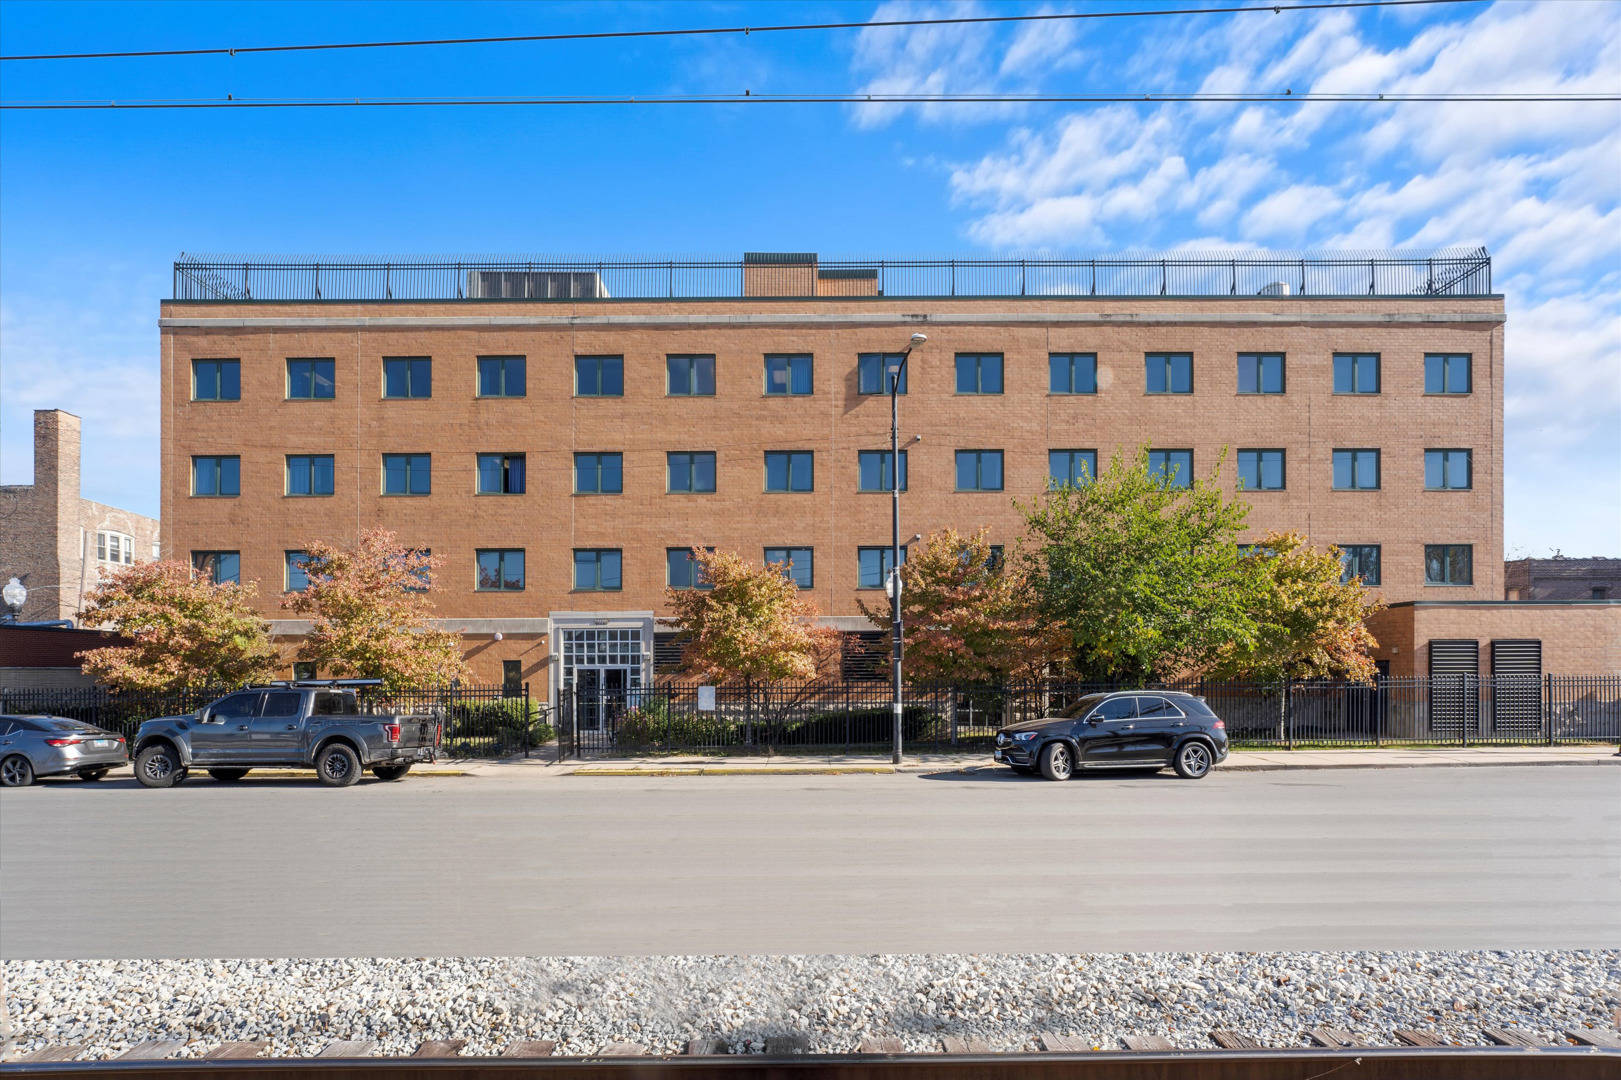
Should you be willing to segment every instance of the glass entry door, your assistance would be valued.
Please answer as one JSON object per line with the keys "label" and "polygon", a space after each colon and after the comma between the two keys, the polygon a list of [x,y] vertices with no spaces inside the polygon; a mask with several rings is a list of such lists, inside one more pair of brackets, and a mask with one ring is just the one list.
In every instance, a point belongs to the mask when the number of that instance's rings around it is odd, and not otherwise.
{"label": "glass entry door", "polygon": [[630,681],[630,671],[623,667],[584,667],[575,669],[579,726],[582,731],[597,731],[611,728],[614,720],[624,712]]}

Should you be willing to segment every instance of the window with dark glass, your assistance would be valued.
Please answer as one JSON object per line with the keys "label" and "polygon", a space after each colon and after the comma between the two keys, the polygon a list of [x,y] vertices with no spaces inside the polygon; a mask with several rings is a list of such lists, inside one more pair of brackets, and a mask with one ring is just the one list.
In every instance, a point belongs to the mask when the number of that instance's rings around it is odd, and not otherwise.
{"label": "window with dark glass", "polygon": [[667,454],[668,488],[669,493],[712,493],[716,491],[716,454],[712,452],[671,452]]}
{"label": "window with dark glass", "polygon": [[1237,453],[1237,466],[1240,489],[1252,491],[1283,490],[1286,482],[1285,469],[1285,451],[1281,449],[1240,449]]}
{"label": "window with dark glass", "polygon": [[1002,394],[1004,389],[1003,370],[1003,356],[999,354],[980,354],[958,353],[955,358],[956,374],[956,393],[961,394]]}
{"label": "window with dark glass", "polygon": [[622,453],[575,453],[575,492],[582,494],[622,494]]}
{"label": "window with dark glass", "polygon": [[1360,583],[1365,586],[1377,586],[1381,585],[1380,545],[1339,545],[1342,564],[1341,583],[1349,583],[1360,579]]}
{"label": "window with dark glass", "polygon": [[907,369],[901,367],[905,354],[887,354],[869,353],[858,355],[858,392],[864,395],[889,394],[892,375],[899,372],[898,394],[907,394]]}
{"label": "window with dark glass", "polygon": [[299,551],[285,551],[285,591],[290,592],[302,592],[308,589],[310,583],[306,566],[308,558],[307,552]]}
{"label": "window with dark glass", "polygon": [[238,551],[192,551],[192,563],[194,571],[198,576],[215,583],[240,583],[240,555]]}
{"label": "window with dark glass", "polygon": [[525,549],[478,549],[476,553],[477,583],[476,588],[480,591],[519,591],[525,589]]}
{"label": "window with dark glass", "polygon": [[1335,490],[1376,490],[1380,488],[1380,451],[1376,449],[1335,449],[1332,453],[1332,485]]}
{"label": "window with dark glass", "polygon": [[616,591],[622,589],[622,552],[618,549],[574,549],[574,589],[588,591]]}
{"label": "window with dark glass", "polygon": [[1457,585],[1472,585],[1472,545],[1425,545],[1425,562],[1426,584]]}
{"label": "window with dark glass", "polygon": [[776,566],[801,589],[812,589],[814,585],[813,549],[809,547],[778,547],[764,549],[764,563],[769,566]]}
{"label": "window with dark glass", "polygon": [[1333,394],[1378,394],[1380,390],[1380,358],[1378,354],[1355,354],[1342,353],[1333,355]]}
{"label": "window with dark glass", "polygon": [[1259,395],[1281,394],[1285,393],[1285,359],[1282,353],[1242,353],[1237,356],[1238,372],[1238,394]]}
{"label": "window with dark glass", "polygon": [[335,395],[335,361],[331,359],[287,359],[287,398],[292,399],[332,399]]}
{"label": "window with dark glass", "polygon": [[431,454],[384,454],[383,459],[383,495],[427,495],[431,493]]}
{"label": "window with dark glass", "polygon": [[329,496],[334,494],[335,471],[333,455],[286,455],[286,493],[290,496]]}
{"label": "window with dark glass", "polygon": [[1080,487],[1090,483],[1096,478],[1097,454],[1096,450],[1049,450],[1049,488],[1054,489],[1064,486]]}
{"label": "window with dark glass", "polygon": [[575,356],[576,376],[576,395],[583,397],[619,397],[624,395],[623,356]]}
{"label": "window with dark glass", "polygon": [[[858,451],[859,479],[858,490],[864,492],[886,492],[892,490],[892,471],[893,457],[890,451]],[[902,449],[899,454],[899,490],[908,491],[907,451]]]}
{"label": "window with dark glass", "polygon": [[520,454],[485,453],[477,455],[478,494],[524,494],[526,490],[526,455]]}
{"label": "window with dark glass", "polygon": [[1426,354],[1424,359],[1425,369],[1425,393],[1432,395],[1465,395],[1471,393],[1471,356],[1467,354]]}
{"label": "window with dark glass", "polygon": [[766,451],[765,456],[765,491],[770,492],[809,492],[814,490],[814,456],[812,451]]}
{"label": "window with dark glass", "polygon": [[1429,490],[1469,490],[1472,485],[1472,452],[1467,449],[1427,449],[1424,454],[1425,476],[1425,487]]}
{"label": "window with dark glass", "polygon": [[231,401],[240,400],[240,359],[220,359],[216,360],[193,360],[193,399],[200,401]]}
{"label": "window with dark glass", "polygon": [[956,486],[958,491],[1003,491],[1003,453],[999,450],[958,450],[955,455],[956,463]]}
{"label": "window with dark glass", "polygon": [[1049,354],[1050,377],[1049,392],[1053,394],[1097,394],[1096,359],[1095,353],[1079,354]]}
{"label": "window with dark glass", "polygon": [[764,357],[765,375],[765,394],[770,395],[810,395],[813,391],[813,358],[809,355],[768,355]]}
{"label": "window with dark glass", "polygon": [[[713,588],[713,584],[705,578],[691,548],[666,548],[667,562],[667,583],[670,588],[707,590]],[[713,546],[704,549],[713,553]]]}
{"label": "window with dark glass", "polygon": [[432,360],[425,357],[388,357],[383,359],[384,398],[430,398],[432,394]]}
{"label": "window with dark glass", "polygon": [[[893,564],[893,551],[890,546],[858,547],[858,589],[883,589]],[[907,556],[907,548],[903,545],[900,550],[901,562],[905,563]]]}
{"label": "window with dark glass", "polygon": [[1167,488],[1191,488],[1193,483],[1193,452],[1189,450],[1149,450],[1148,461],[1150,476]]}
{"label": "window with dark glass", "polygon": [[236,456],[194,456],[192,460],[193,466],[193,495],[203,497],[234,497],[240,495],[240,458]]}
{"label": "window with dark glass", "polygon": [[667,395],[672,396],[714,396],[716,392],[715,375],[715,357],[711,355],[668,355],[667,360]]}
{"label": "window with dark glass", "polygon": [[526,397],[526,358],[522,356],[486,356],[478,358],[478,397]]}
{"label": "window with dark glass", "polygon": [[1145,355],[1145,391],[1149,394],[1191,394],[1193,390],[1193,359],[1190,353],[1150,353]]}

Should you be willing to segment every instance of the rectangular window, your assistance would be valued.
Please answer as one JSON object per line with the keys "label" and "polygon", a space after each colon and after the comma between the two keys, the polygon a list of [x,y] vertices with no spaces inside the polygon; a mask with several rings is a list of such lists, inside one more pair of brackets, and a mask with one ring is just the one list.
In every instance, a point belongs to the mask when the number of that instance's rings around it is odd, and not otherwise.
{"label": "rectangular window", "polygon": [[576,376],[576,395],[582,397],[623,397],[624,388],[622,356],[575,356]]}
{"label": "rectangular window", "polygon": [[716,454],[712,452],[671,452],[667,455],[668,489],[669,493],[712,493],[716,491]]}
{"label": "rectangular window", "polygon": [[1342,567],[1341,583],[1349,583],[1358,579],[1363,586],[1379,586],[1381,582],[1380,560],[1381,550],[1380,545],[1339,545],[1341,553]]}
{"label": "rectangular window", "polygon": [[1467,354],[1426,354],[1424,359],[1425,367],[1425,395],[1465,395],[1471,393],[1471,356]]}
{"label": "rectangular window", "polygon": [[[692,548],[667,548],[667,583],[670,588],[708,590],[714,587],[703,575],[700,566],[694,557]],[[714,548],[709,547],[704,549],[713,553]]]}
{"label": "rectangular window", "polygon": [[1096,478],[1097,456],[1096,450],[1049,450],[1049,489],[1055,489],[1064,486],[1080,487],[1092,482]]}
{"label": "rectangular window", "polygon": [[1191,488],[1193,483],[1193,452],[1189,450],[1150,450],[1148,460],[1150,476],[1167,488]]}
{"label": "rectangular window", "polygon": [[1472,585],[1472,545],[1425,545],[1425,565],[1426,585]]}
{"label": "rectangular window", "polygon": [[383,459],[383,470],[384,476],[383,495],[427,495],[431,493],[431,454],[384,454]]}
{"label": "rectangular window", "polygon": [[891,377],[899,373],[898,394],[907,394],[907,370],[901,367],[905,354],[886,354],[870,353],[858,355],[858,392],[863,395],[889,394]]}
{"label": "rectangular window", "polygon": [[[886,492],[892,490],[891,475],[893,460],[891,451],[858,451],[859,481],[858,490],[864,492]],[[901,450],[899,456],[899,490],[908,491],[907,451]]]}
{"label": "rectangular window", "polygon": [[310,582],[306,569],[307,553],[302,551],[285,551],[285,592],[302,592],[308,589]]}
{"label": "rectangular window", "polygon": [[813,451],[766,451],[765,456],[765,491],[770,492],[810,492],[814,490],[813,464],[814,460]]}
{"label": "rectangular window", "polygon": [[618,549],[574,549],[574,589],[588,591],[619,591],[622,587],[622,552]]}
{"label": "rectangular window", "polygon": [[961,394],[1002,394],[1004,389],[1003,370],[1003,356],[999,354],[972,354],[958,353],[955,358],[956,372],[956,393]]}
{"label": "rectangular window", "polygon": [[[417,583],[405,585],[406,591],[417,592],[425,592],[430,590],[432,569],[424,562],[416,564],[409,572],[410,576]],[[425,560],[431,556],[431,549],[427,548],[409,550],[406,559],[413,559],[418,556]]]}
{"label": "rectangular window", "polygon": [[1050,377],[1049,392],[1053,394],[1097,394],[1096,354],[1049,354]]}
{"label": "rectangular window", "polygon": [[1376,354],[1333,354],[1333,394],[1378,394],[1380,390],[1380,356]]}
{"label": "rectangular window", "polygon": [[1193,357],[1186,353],[1150,353],[1145,356],[1146,381],[1144,390],[1149,394],[1191,394],[1193,390]]}
{"label": "rectangular window", "polygon": [[290,496],[330,496],[334,494],[334,481],[335,471],[333,455],[286,455],[286,494]]}
{"label": "rectangular window", "polygon": [[[881,547],[859,547],[858,552],[858,589],[883,589],[893,564],[892,560],[893,550],[888,546]],[[906,562],[907,548],[902,545],[900,552],[902,565]]]}
{"label": "rectangular window", "polygon": [[526,397],[526,358],[522,356],[486,356],[478,358],[478,397]]}
{"label": "rectangular window", "polygon": [[431,398],[431,359],[423,357],[393,357],[383,359],[384,388],[383,393],[384,398]]}
{"label": "rectangular window", "polygon": [[476,551],[477,582],[476,589],[480,591],[522,591],[525,587],[525,549],[481,549]]}
{"label": "rectangular window", "polygon": [[1427,449],[1424,454],[1425,476],[1425,486],[1427,490],[1469,490],[1472,485],[1472,452],[1467,449]]}
{"label": "rectangular window", "polygon": [[1270,394],[1283,394],[1285,390],[1285,359],[1283,354],[1241,354],[1237,356],[1238,372],[1238,393],[1247,395]]}
{"label": "rectangular window", "polygon": [[667,395],[672,396],[714,396],[716,392],[715,385],[715,357],[711,355],[668,355],[667,360]]}
{"label": "rectangular window", "polygon": [[1237,461],[1240,490],[1283,490],[1286,484],[1285,467],[1285,451],[1281,449],[1240,449],[1237,453]]}
{"label": "rectangular window", "polygon": [[768,355],[764,357],[765,371],[765,394],[770,395],[810,395],[813,391],[813,358],[809,355]]}
{"label": "rectangular window", "polygon": [[97,533],[97,559],[104,562],[128,564],[133,563],[133,538],[128,535],[105,531]]}
{"label": "rectangular window", "polygon": [[1376,490],[1380,488],[1380,451],[1376,449],[1335,449],[1332,454],[1333,486],[1334,490]]}
{"label": "rectangular window", "polygon": [[814,585],[813,560],[813,549],[809,547],[780,547],[764,549],[764,564],[778,566],[788,578],[794,581],[799,589],[812,589]]}
{"label": "rectangular window", "polygon": [[958,491],[1003,491],[1003,452],[999,450],[957,450],[956,455],[956,486]]}
{"label": "rectangular window", "polygon": [[487,453],[477,455],[477,494],[524,494],[526,490],[526,457],[522,454]]}
{"label": "rectangular window", "polygon": [[199,576],[216,584],[227,583],[240,583],[240,554],[236,551],[192,551],[192,563],[194,572]]}
{"label": "rectangular window", "polygon": [[581,494],[622,494],[622,453],[575,453],[575,492]]}
{"label": "rectangular window", "polygon": [[192,460],[193,466],[193,495],[201,497],[234,497],[240,495],[240,458],[236,456],[194,456]]}
{"label": "rectangular window", "polygon": [[221,359],[217,360],[193,360],[193,400],[212,401],[240,400],[240,359]]}
{"label": "rectangular window", "polygon": [[335,359],[287,359],[287,399],[331,399],[335,397]]}

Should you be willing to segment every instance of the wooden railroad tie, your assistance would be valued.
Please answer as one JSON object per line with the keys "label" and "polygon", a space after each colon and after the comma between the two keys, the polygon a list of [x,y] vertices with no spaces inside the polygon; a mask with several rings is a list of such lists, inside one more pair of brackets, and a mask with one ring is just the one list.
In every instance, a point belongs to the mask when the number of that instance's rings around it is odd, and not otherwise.
{"label": "wooden railroad tie", "polygon": [[1503,1028],[1482,1028],[1482,1034],[1492,1042],[1502,1046],[1526,1048],[1539,1048],[1545,1045],[1526,1032],[1516,1028],[1507,1027]]}
{"label": "wooden railroad tie", "polygon": [[688,1041],[684,1050],[684,1055],[695,1056],[717,1056],[729,1053],[729,1045],[725,1040],[718,1037],[710,1036],[695,1038]]}
{"label": "wooden railroad tie", "polygon": [[21,1057],[18,1063],[40,1063],[70,1061],[75,1059],[88,1048],[83,1044],[54,1044],[39,1048]]}
{"label": "wooden railroad tie", "polygon": [[603,1048],[597,1056],[604,1057],[634,1057],[645,1056],[646,1048],[640,1044],[632,1042],[612,1042]]}
{"label": "wooden railroad tie", "polygon": [[902,1040],[896,1037],[880,1036],[868,1036],[861,1039],[857,1049],[857,1053],[870,1054],[900,1054],[905,1052]]}
{"label": "wooden railroad tie", "polygon": [[556,1046],[555,1040],[518,1040],[510,1043],[502,1050],[500,1057],[521,1058],[541,1058],[553,1056]]}
{"label": "wooden railroad tie", "polygon": [[1425,1048],[1442,1047],[1451,1045],[1436,1035],[1427,1032],[1411,1029],[1395,1029],[1393,1033],[1398,1042],[1407,1046]]}
{"label": "wooden railroad tie", "polygon": [[1261,1042],[1247,1035],[1228,1029],[1217,1029],[1210,1032],[1210,1037],[1220,1048],[1232,1050],[1249,1050],[1266,1048]]}
{"label": "wooden railroad tie", "polygon": [[1136,1051],[1155,1051],[1160,1052],[1177,1050],[1176,1046],[1163,1036],[1151,1035],[1126,1035],[1121,1038],[1129,1050]]}
{"label": "wooden railroad tie", "polygon": [[461,1049],[467,1042],[463,1039],[451,1039],[447,1040],[430,1040],[422,1042],[411,1056],[415,1058],[449,1058],[458,1056]]}
{"label": "wooden railroad tie", "polygon": [[1306,1034],[1315,1045],[1331,1049],[1345,1049],[1368,1048],[1374,1045],[1352,1035],[1340,1028],[1328,1026],[1323,1026],[1310,1029]]}
{"label": "wooden railroad tie", "polygon": [[1054,1052],[1090,1052],[1093,1048],[1090,1041],[1082,1038],[1051,1033],[1040,1033],[1037,1040],[1039,1046],[1043,1051]]}
{"label": "wooden railroad tie", "polygon": [[961,1038],[950,1036],[943,1036],[941,1040],[944,1054],[987,1054],[993,1052],[987,1041],[977,1038]]}
{"label": "wooden railroad tie", "polygon": [[235,1041],[221,1044],[208,1051],[204,1056],[204,1060],[225,1060],[248,1059],[257,1057],[271,1044],[267,1041]]}
{"label": "wooden railroad tie", "polygon": [[1613,1032],[1608,1032],[1596,1029],[1576,1029],[1564,1031],[1564,1035],[1569,1039],[1579,1044],[1606,1049],[1621,1049],[1621,1036]]}
{"label": "wooden railroad tie", "polygon": [[114,1060],[153,1060],[166,1058],[184,1046],[180,1040],[167,1039],[146,1041],[136,1045],[117,1056]]}
{"label": "wooden railroad tie", "polygon": [[376,1044],[374,1040],[342,1040],[329,1043],[314,1056],[321,1058],[356,1058],[365,1057],[371,1054]]}

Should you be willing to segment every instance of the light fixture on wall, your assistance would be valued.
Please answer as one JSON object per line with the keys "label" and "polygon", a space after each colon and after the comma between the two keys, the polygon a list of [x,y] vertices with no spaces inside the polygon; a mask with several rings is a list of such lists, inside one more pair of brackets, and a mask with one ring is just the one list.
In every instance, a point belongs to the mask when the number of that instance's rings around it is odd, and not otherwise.
{"label": "light fixture on wall", "polygon": [[28,595],[28,589],[20,581],[18,577],[13,576],[5,586],[0,588],[0,596],[8,610],[8,621],[15,622],[23,609]]}

